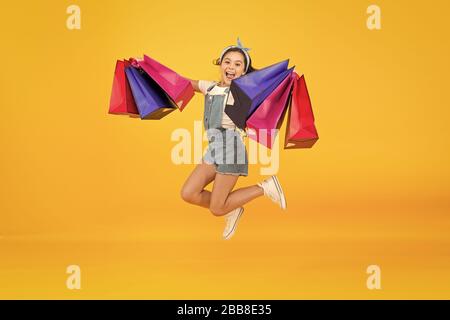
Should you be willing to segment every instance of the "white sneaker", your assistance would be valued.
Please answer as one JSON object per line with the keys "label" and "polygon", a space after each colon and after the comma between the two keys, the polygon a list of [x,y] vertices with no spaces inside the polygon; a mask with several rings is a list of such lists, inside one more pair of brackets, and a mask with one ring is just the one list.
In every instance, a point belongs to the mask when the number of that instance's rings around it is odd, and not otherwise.
{"label": "white sneaker", "polygon": [[275,176],[271,176],[271,177],[258,184],[259,186],[263,188],[264,192],[264,195],[268,197],[274,202],[278,204],[281,208],[285,210],[287,207],[285,196],[280,183],[279,182],[277,177]]}
{"label": "white sneaker", "polygon": [[233,235],[237,227],[238,222],[240,218],[243,213],[244,209],[243,207],[238,207],[240,208],[237,208],[225,215],[226,223],[225,230],[224,228],[223,234],[223,238],[226,240],[230,239]]}

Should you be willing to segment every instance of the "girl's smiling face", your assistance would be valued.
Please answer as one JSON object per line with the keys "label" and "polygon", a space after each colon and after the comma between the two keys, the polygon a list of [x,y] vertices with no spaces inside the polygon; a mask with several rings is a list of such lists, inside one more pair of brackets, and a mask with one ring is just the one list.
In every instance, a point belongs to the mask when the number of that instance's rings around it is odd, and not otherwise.
{"label": "girl's smiling face", "polygon": [[245,74],[245,69],[244,56],[241,52],[235,51],[230,51],[225,54],[220,65],[221,69],[222,84],[227,86],[231,86],[231,81]]}

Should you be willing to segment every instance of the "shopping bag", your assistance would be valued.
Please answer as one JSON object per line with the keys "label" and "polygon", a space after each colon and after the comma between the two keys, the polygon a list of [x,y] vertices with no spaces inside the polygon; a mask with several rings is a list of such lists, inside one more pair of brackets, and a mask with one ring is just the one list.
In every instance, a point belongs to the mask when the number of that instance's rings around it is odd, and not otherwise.
{"label": "shopping bag", "polygon": [[154,81],[144,72],[140,69],[130,66],[125,68],[126,75],[130,85],[132,93],[140,115],[141,119],[160,119],[176,109],[176,107],[173,103]]}
{"label": "shopping bag", "polygon": [[293,83],[296,78],[292,70],[291,72],[261,104],[249,118],[247,121],[247,129],[248,137],[271,149],[275,140],[277,134],[282,124],[288,105],[291,94],[291,90]]}
{"label": "shopping bag", "polygon": [[126,77],[125,70],[126,67],[130,66],[130,62],[128,60],[120,61],[122,60],[117,60],[115,69],[112,89],[110,99],[109,113],[112,114],[138,116],[139,113],[132,94],[131,89]]}
{"label": "shopping bag", "polygon": [[194,90],[190,81],[187,79],[181,76],[172,70],[146,55],[144,55],[144,59],[139,61],[138,62],[139,66],[151,77],[182,112],[184,108],[194,95]]}
{"label": "shopping bag", "polygon": [[291,69],[287,70],[289,59],[243,76],[233,80],[230,87],[230,91],[235,101],[233,105],[227,105],[225,108],[225,112],[236,125],[238,128],[245,129],[246,120],[267,97],[292,71]]}
{"label": "shopping bag", "polygon": [[318,139],[318,134],[314,122],[314,117],[310,99],[304,76],[299,77],[297,75],[293,85],[292,96],[285,138],[285,149],[306,148],[311,148]]}

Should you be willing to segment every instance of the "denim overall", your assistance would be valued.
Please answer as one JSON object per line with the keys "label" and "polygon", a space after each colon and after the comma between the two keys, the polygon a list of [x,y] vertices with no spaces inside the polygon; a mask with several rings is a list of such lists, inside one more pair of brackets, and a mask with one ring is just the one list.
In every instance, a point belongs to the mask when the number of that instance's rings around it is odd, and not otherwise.
{"label": "denim overall", "polygon": [[209,143],[205,154],[203,158],[205,162],[216,166],[216,172],[224,174],[241,175],[248,176],[248,158],[244,142],[243,137],[238,128],[232,129],[222,127],[222,122],[224,107],[224,101],[228,98],[229,92],[229,87],[225,89],[225,93],[220,95],[210,95],[209,92],[213,89],[216,83],[208,88],[205,97],[205,107],[203,120]]}

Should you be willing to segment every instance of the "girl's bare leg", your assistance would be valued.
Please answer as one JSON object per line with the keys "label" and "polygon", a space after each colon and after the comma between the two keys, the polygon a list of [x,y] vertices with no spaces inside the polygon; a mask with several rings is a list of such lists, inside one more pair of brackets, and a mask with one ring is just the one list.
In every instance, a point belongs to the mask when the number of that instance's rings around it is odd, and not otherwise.
{"label": "girl's bare leg", "polygon": [[203,163],[197,165],[184,184],[181,190],[181,195],[182,199],[189,203],[200,206],[206,208],[210,207],[211,192],[203,189],[215,179],[216,173],[215,166],[203,162]]}
{"label": "girl's bare leg", "polygon": [[232,191],[239,177],[239,176],[216,173],[209,206],[210,211],[217,216],[222,216],[258,197],[264,195],[264,192],[262,188],[256,185],[242,188]]}

